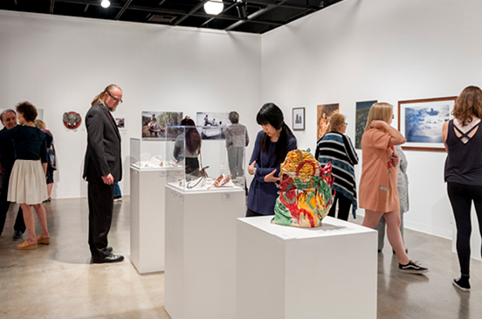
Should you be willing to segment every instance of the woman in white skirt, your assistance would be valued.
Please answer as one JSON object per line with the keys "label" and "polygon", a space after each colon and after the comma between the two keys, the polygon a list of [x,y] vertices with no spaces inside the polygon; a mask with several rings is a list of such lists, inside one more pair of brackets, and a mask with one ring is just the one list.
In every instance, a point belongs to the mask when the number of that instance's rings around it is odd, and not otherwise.
{"label": "woman in white skirt", "polygon": [[[38,244],[44,244],[48,245],[50,242],[50,236],[48,232],[47,224],[46,211],[41,203],[48,198],[46,184],[47,155],[46,140],[46,134],[39,129],[35,127],[34,121],[37,116],[37,111],[35,107],[28,102],[22,102],[16,106],[18,117],[19,125],[9,130],[0,132],[0,139],[8,139],[12,140],[15,150],[15,161],[9,181],[8,201],[19,203],[23,210],[23,214],[28,235],[28,239],[24,243],[17,246],[17,248],[22,250],[31,249],[36,249]],[[34,208],[41,226],[41,235],[36,239],[34,224],[34,218],[31,206]]]}

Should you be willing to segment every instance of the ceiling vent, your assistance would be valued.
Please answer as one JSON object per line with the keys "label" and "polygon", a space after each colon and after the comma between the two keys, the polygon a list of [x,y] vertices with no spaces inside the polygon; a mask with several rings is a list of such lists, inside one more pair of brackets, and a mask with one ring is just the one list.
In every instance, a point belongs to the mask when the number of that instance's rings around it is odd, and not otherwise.
{"label": "ceiling vent", "polygon": [[166,24],[169,24],[177,18],[177,16],[162,14],[154,14],[147,20],[150,22]]}

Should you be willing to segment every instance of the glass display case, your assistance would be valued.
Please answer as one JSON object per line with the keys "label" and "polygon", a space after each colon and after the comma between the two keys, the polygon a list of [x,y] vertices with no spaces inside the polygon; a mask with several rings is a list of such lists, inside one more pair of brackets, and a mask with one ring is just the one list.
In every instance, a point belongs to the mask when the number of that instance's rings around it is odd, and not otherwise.
{"label": "glass display case", "polygon": [[166,142],[164,139],[158,140],[149,140],[137,138],[130,138],[130,165],[135,168],[142,169],[162,169],[170,167],[176,167],[178,166],[177,162],[168,160],[165,155],[166,153]]}
{"label": "glass display case", "polygon": [[[245,173],[246,135],[245,128],[241,126],[222,127],[182,126],[167,126],[165,157],[167,162],[177,164],[178,169],[172,169],[167,172],[166,184],[175,186],[186,191],[210,191],[221,190],[225,191],[245,188]],[[212,129],[221,130],[221,134],[209,134]]]}

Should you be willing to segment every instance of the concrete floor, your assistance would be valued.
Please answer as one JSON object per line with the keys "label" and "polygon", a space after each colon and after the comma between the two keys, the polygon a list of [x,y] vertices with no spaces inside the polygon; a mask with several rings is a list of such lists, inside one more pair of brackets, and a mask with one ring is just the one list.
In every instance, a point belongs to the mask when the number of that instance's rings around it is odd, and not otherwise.
{"label": "concrete floor", "polygon": [[[87,241],[87,199],[69,199],[55,200],[45,204],[52,241],[50,246],[42,245],[35,251],[20,251],[15,248],[22,240],[16,242],[11,239],[16,206],[12,205],[3,234],[0,238],[0,318],[169,318],[163,307],[164,299],[164,273],[139,275],[129,260],[130,244],[129,225],[129,198],[125,197],[123,201],[115,204],[114,219],[108,243],[114,247],[114,252],[126,256],[126,261],[114,264],[90,264],[90,256]],[[451,241],[413,231],[406,230],[406,240],[410,258],[423,262],[430,270],[426,277],[398,273],[397,262],[388,243],[379,255],[378,266],[378,318],[449,318],[482,318],[482,262],[472,261],[471,283],[473,291],[469,294],[460,292],[451,285],[452,278],[458,275],[458,264],[456,255],[451,252]],[[200,315],[199,319],[209,318],[209,314]],[[358,271],[355,264],[351,271]],[[324,319],[322,308],[319,316]],[[351,301],[345,300],[348,307]],[[37,223],[37,235],[40,230]],[[362,222],[360,217],[356,222]]]}

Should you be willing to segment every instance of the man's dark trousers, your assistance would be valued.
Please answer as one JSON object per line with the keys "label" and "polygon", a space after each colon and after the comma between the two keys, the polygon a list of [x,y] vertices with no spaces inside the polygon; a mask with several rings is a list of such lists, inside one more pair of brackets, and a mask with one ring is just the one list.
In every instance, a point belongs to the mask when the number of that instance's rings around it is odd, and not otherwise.
{"label": "man's dark trousers", "polygon": [[100,178],[93,181],[88,181],[88,194],[89,216],[89,245],[93,260],[101,260],[111,253],[105,249],[108,245],[108,241],[107,237],[111,226],[113,211],[114,189],[114,184],[110,185],[104,184],[102,178]]}

